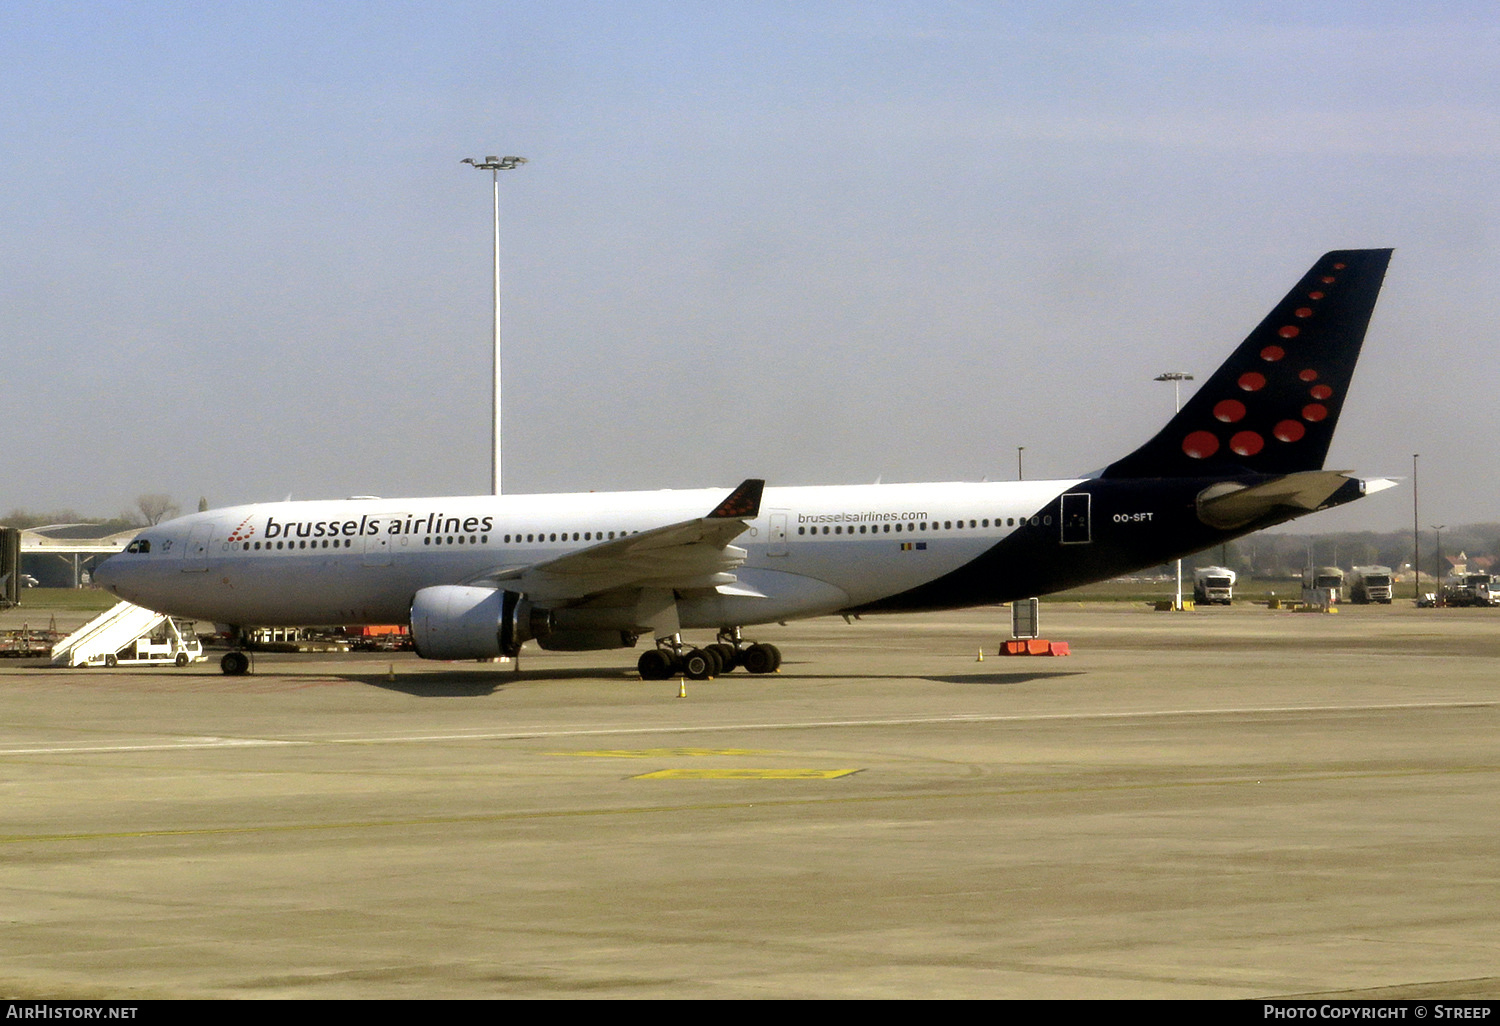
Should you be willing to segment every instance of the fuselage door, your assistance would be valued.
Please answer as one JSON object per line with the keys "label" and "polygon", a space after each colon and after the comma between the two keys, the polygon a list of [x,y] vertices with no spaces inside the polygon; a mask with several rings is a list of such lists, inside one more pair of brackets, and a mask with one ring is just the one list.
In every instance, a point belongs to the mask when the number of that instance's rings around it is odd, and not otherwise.
{"label": "fuselage door", "polygon": [[[416,537],[412,535],[391,533],[392,527],[401,525],[406,519],[406,513],[396,512],[381,516],[375,523],[376,531],[362,536],[362,565],[369,567],[383,567],[391,565],[393,555],[401,550],[403,555],[411,553],[404,548]],[[442,539],[434,539],[436,543],[454,544],[454,537],[449,536]]]}
{"label": "fuselage door", "polygon": [[1085,544],[1091,542],[1091,522],[1090,518],[1091,498],[1090,493],[1066,493],[1061,496],[1061,544]]}
{"label": "fuselage door", "polygon": [[783,512],[779,513],[774,512],[769,515],[769,534],[767,550],[767,556],[788,556],[787,535],[788,514]]}
{"label": "fuselage door", "polygon": [[362,562],[364,566],[374,567],[389,566],[392,558],[392,546],[393,536],[387,534],[383,529],[372,534],[366,534],[362,540],[363,545]]}
{"label": "fuselage door", "polygon": [[199,522],[193,526],[185,543],[183,552],[184,560],[182,572],[206,572],[208,568],[207,562],[210,540],[216,526],[215,522]]}

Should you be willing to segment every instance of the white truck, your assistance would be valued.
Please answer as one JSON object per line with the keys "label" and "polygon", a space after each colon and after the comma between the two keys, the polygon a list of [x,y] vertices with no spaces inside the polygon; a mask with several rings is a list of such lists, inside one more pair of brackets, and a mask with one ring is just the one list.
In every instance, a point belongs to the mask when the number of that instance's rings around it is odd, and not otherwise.
{"label": "white truck", "polygon": [[1357,604],[1390,604],[1393,596],[1393,575],[1390,567],[1378,565],[1354,566],[1345,578],[1349,600]]}
{"label": "white truck", "polygon": [[1235,571],[1224,567],[1212,566],[1194,568],[1194,595],[1195,603],[1200,605],[1217,604],[1232,605],[1233,589],[1237,579]]}
{"label": "white truck", "polygon": [[1310,605],[1329,607],[1337,605],[1341,599],[1344,585],[1344,573],[1339,567],[1310,567],[1303,570],[1302,601]]}

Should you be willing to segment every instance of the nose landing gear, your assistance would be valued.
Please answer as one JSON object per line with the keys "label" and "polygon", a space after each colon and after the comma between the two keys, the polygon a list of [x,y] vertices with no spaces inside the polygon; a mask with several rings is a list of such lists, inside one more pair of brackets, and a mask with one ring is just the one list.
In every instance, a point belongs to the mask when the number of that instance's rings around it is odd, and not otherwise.
{"label": "nose landing gear", "polygon": [[238,676],[246,674],[250,670],[251,664],[250,658],[241,647],[245,642],[245,635],[240,627],[231,627],[228,633],[235,648],[225,654],[220,661],[220,668],[222,673],[227,676]]}

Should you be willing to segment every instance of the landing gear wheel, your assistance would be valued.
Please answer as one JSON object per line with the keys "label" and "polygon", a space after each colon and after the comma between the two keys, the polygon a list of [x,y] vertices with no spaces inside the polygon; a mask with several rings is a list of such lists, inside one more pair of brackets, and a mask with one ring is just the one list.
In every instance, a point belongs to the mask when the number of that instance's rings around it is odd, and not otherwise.
{"label": "landing gear wheel", "polygon": [[707,651],[715,652],[720,658],[721,666],[719,673],[729,673],[739,664],[739,653],[733,646],[725,643],[716,643],[706,647]]}
{"label": "landing gear wheel", "polygon": [[638,670],[643,680],[664,680],[671,676],[674,664],[668,654],[659,649],[653,649],[642,653],[638,661]]}
{"label": "landing gear wheel", "polygon": [[715,655],[700,649],[693,649],[682,657],[682,665],[683,673],[692,680],[706,680],[714,676],[718,665]]}
{"label": "landing gear wheel", "polygon": [[744,651],[741,657],[741,663],[750,674],[762,674],[774,672],[781,665],[781,655],[778,649],[773,645],[762,643],[757,643]]}
{"label": "landing gear wheel", "polygon": [[223,656],[220,663],[222,673],[229,676],[245,675],[249,668],[249,658],[241,651],[230,651]]}

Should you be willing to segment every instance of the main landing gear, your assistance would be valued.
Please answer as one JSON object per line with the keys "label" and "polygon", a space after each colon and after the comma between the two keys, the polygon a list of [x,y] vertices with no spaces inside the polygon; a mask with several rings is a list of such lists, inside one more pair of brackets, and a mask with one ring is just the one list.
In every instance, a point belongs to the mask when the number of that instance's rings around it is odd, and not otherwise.
{"label": "main landing gear", "polygon": [[768,643],[747,643],[740,637],[739,628],[720,630],[716,643],[700,648],[690,648],[682,642],[680,634],[658,639],[656,648],[643,653],[638,662],[638,669],[643,680],[664,680],[679,674],[695,680],[706,680],[740,667],[753,674],[773,673],[781,665],[782,655],[776,646]]}

